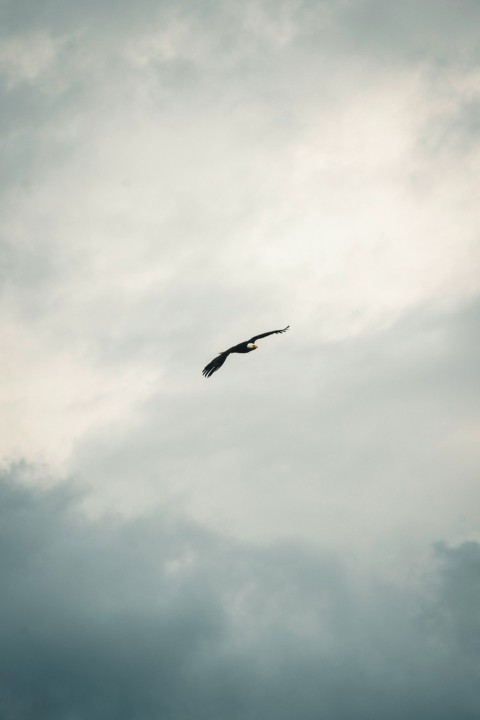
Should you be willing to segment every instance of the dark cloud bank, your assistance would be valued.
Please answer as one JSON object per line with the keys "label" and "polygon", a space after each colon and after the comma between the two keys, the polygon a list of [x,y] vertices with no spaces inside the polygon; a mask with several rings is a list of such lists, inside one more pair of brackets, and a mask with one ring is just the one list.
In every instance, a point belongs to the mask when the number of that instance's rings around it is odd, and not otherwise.
{"label": "dark cloud bank", "polygon": [[396,584],[359,572],[349,559],[285,543],[264,547],[234,543],[188,521],[160,515],[122,523],[112,519],[90,524],[76,512],[77,496],[68,486],[41,494],[22,488],[5,472],[1,484],[1,605],[0,716],[11,720],[193,719],[255,718],[348,719],[404,718],[472,720],[480,715],[478,672],[480,665],[480,544],[470,541],[454,548],[439,544],[433,554],[434,562],[421,581]]}

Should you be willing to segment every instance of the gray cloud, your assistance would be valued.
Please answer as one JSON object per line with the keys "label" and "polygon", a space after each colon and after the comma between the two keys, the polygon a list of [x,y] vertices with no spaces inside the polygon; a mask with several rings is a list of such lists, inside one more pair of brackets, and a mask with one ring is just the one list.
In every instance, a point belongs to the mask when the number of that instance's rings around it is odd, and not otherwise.
{"label": "gray cloud", "polygon": [[409,0],[401,5],[393,2],[384,3],[379,0],[363,0],[359,3],[339,3],[339,14],[353,44],[357,42],[365,53],[380,53],[384,58],[399,59],[421,62],[425,60],[443,65],[449,61],[472,64],[478,55],[477,33],[475,25],[479,17],[479,5],[473,0],[463,0],[459,3],[453,3],[449,0],[427,0],[420,3]]}
{"label": "gray cloud", "polygon": [[195,718],[315,718],[319,712],[331,718],[379,718],[390,717],[474,719],[480,708],[476,674],[480,655],[476,609],[479,599],[480,546],[473,541],[456,547],[438,546],[436,567],[419,581],[398,586],[377,575],[356,572],[347,557],[284,543],[265,547],[237,544],[183,518],[156,514],[136,522],[121,522],[112,518],[91,524],[76,513],[77,495],[67,486],[42,494],[14,486],[7,474],[2,481],[1,617],[0,706],[5,717],[61,720],[75,716],[99,719],[136,717]]}

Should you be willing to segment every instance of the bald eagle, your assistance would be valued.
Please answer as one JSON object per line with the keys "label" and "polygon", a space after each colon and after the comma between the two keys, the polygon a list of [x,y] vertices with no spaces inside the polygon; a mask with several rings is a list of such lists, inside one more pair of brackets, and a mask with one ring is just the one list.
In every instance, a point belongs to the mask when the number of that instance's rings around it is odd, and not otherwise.
{"label": "bald eagle", "polygon": [[258,347],[255,343],[255,341],[273,334],[280,334],[286,332],[290,326],[288,326],[282,329],[275,330],[260,334],[253,337],[249,340],[234,346],[227,350],[222,352],[208,364],[205,367],[202,372],[203,375],[208,378],[223,365],[229,354],[234,353],[247,353],[253,351]]}

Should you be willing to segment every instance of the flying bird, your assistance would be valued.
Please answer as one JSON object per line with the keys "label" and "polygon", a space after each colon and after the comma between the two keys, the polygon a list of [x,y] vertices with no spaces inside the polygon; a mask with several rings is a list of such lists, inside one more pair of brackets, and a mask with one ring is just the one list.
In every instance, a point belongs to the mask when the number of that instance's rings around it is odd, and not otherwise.
{"label": "flying bird", "polygon": [[208,378],[223,365],[229,354],[234,353],[248,353],[254,350],[258,347],[255,343],[255,341],[273,334],[280,334],[285,332],[288,330],[289,326],[282,329],[275,330],[260,334],[253,337],[249,340],[236,345],[225,351],[219,353],[218,357],[214,358],[210,363],[206,365],[202,372],[203,375]]}

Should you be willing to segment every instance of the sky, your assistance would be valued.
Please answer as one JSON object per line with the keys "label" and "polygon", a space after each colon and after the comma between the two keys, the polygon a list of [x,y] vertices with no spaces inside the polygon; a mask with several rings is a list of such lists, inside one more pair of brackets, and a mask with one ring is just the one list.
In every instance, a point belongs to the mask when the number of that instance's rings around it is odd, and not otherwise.
{"label": "sky", "polygon": [[[289,720],[472,719],[480,716],[480,220],[480,4],[475,0],[256,0],[236,1],[0,0],[0,353],[0,715],[17,720]],[[230,357],[220,371],[207,380],[200,371],[217,353],[258,333],[288,326],[288,332],[261,340],[255,353]]]}

